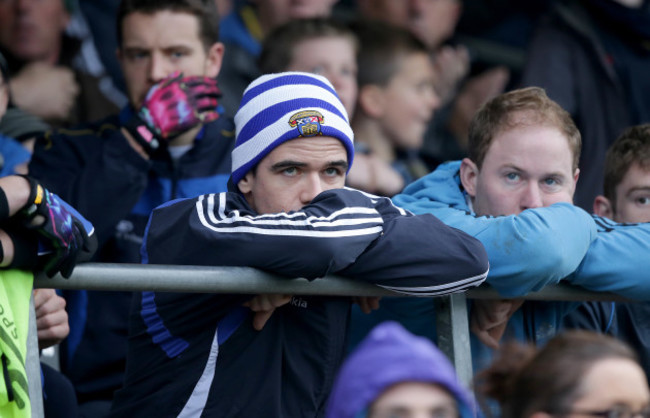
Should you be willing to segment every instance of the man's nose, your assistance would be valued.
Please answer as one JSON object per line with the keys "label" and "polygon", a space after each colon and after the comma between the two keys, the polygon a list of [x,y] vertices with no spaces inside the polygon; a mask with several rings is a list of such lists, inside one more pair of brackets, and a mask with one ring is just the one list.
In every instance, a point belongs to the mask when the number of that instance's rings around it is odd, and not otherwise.
{"label": "man's nose", "polygon": [[522,210],[534,208],[544,207],[542,191],[540,190],[539,185],[535,182],[530,182],[527,186],[521,198],[521,202]]}
{"label": "man's nose", "polygon": [[152,53],[150,62],[149,75],[149,81],[154,84],[160,81],[168,76],[169,70],[163,57],[156,53]]}
{"label": "man's nose", "polygon": [[300,200],[303,205],[309,204],[314,198],[324,190],[322,182],[318,173],[310,173],[305,176],[301,190],[300,195]]}

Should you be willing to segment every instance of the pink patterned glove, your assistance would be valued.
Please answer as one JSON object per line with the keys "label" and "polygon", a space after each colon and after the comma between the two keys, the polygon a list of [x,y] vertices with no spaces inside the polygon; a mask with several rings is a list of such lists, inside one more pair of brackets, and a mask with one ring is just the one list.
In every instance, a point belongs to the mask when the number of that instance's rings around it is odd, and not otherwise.
{"label": "pink patterned glove", "polygon": [[220,93],[215,79],[202,76],[183,77],[182,73],[176,72],[154,86],[149,91],[139,112],[140,116],[158,137],[162,139],[172,138],[202,123],[206,123],[217,119],[219,115],[216,109]]}

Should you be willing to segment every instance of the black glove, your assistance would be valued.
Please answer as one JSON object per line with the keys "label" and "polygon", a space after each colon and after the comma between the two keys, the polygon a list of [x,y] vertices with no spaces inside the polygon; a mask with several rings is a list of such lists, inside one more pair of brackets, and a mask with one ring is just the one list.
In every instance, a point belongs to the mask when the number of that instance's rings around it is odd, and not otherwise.
{"label": "black glove", "polygon": [[78,214],[62,200],[57,196],[41,186],[38,182],[29,177],[23,176],[29,181],[31,189],[28,204],[15,215],[21,221],[24,227],[36,231],[40,237],[39,242],[44,252],[42,256],[44,263],[43,269],[48,277],[53,277],[57,272],[61,272],[62,277],[69,278],[79,258],[95,251],[96,240],[90,238]]}

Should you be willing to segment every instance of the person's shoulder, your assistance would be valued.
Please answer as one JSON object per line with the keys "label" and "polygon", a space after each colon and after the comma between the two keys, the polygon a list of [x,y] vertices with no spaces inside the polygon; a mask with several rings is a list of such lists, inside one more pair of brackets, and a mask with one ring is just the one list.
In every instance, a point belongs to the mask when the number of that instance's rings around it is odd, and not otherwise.
{"label": "person's shoulder", "polygon": [[234,142],[236,133],[235,126],[233,118],[225,115],[221,111],[221,116],[217,120],[210,122],[205,125],[205,130],[207,135],[214,135],[225,141],[229,140]]}
{"label": "person's shoulder", "polygon": [[120,121],[118,115],[114,114],[99,120],[80,124],[70,128],[59,128],[53,129],[45,133],[44,136],[57,137],[86,137],[90,136],[99,137],[104,137],[117,130],[120,128]]}
{"label": "person's shoulder", "polygon": [[[117,114],[98,121],[79,125],[72,128],[57,128],[49,130],[36,138],[36,142],[34,146],[34,156],[31,161],[38,160],[38,156],[55,154],[60,155],[87,155],[104,148],[100,145],[109,138],[116,134],[122,135],[119,131],[119,119]],[[30,170],[33,165],[34,164],[30,164]]]}

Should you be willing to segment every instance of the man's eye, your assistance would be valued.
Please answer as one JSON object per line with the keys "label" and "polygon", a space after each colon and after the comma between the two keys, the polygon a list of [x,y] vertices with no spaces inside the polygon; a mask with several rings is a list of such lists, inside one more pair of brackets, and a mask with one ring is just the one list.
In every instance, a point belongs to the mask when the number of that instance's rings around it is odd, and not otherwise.
{"label": "man's eye", "polygon": [[346,76],[352,77],[356,77],[357,73],[357,70],[353,68],[343,68],[341,71],[341,75]]}
{"label": "man's eye", "polygon": [[282,173],[289,176],[294,176],[298,174],[298,169],[295,167],[289,167],[282,170]]}
{"label": "man's eye", "polygon": [[648,196],[641,196],[643,197],[639,197],[636,199],[637,203],[641,204],[642,205],[650,205],[650,197]]}
{"label": "man's eye", "polygon": [[187,52],[185,51],[173,51],[170,53],[171,57],[176,59],[181,58],[187,55]]}
{"label": "man's eye", "polygon": [[519,174],[514,172],[506,173],[506,175],[505,176],[507,180],[512,181],[516,181],[520,179],[520,175]]}
{"label": "man's eye", "polygon": [[547,178],[545,179],[544,180],[544,184],[548,186],[554,186],[558,184],[559,183],[557,179],[553,178]]}
{"label": "man's eye", "polygon": [[149,54],[145,51],[131,51],[127,53],[127,55],[128,59],[133,60],[140,60],[146,58],[148,55]]}
{"label": "man's eye", "polygon": [[325,169],[325,174],[328,176],[338,176],[342,175],[342,171],[338,168],[332,167]]}
{"label": "man's eye", "polygon": [[325,73],[325,69],[324,66],[318,65],[320,66],[314,66],[311,71],[313,74],[322,75]]}

